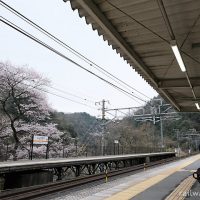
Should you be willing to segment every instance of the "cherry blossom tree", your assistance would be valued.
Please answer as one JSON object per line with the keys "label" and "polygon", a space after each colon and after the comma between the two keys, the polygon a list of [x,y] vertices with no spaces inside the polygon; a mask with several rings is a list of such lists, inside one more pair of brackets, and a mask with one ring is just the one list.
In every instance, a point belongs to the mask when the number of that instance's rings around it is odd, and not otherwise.
{"label": "cherry blossom tree", "polygon": [[[23,67],[16,67],[9,63],[0,62],[0,110],[2,114],[0,118],[0,137],[9,137],[13,142],[14,148],[13,146],[12,156],[15,161],[18,157],[22,157],[28,149],[27,144],[30,140],[32,134],[43,135],[49,136],[51,140],[56,142],[57,145],[51,147],[51,152],[59,150],[59,143],[61,139],[62,132],[58,131],[55,124],[48,124],[47,122],[50,116],[49,112],[50,108],[47,103],[47,99],[44,92],[47,85],[49,85],[49,81],[45,78],[31,69]],[[39,147],[38,151],[42,151],[43,147]],[[5,126],[1,126],[2,123]]]}
{"label": "cherry blossom tree", "polygon": [[8,125],[8,121],[5,117],[5,115],[4,117],[1,111],[0,114],[0,161],[4,160],[6,156],[6,143],[8,143],[7,133],[6,135],[5,131],[7,129]]}
{"label": "cherry blossom tree", "polygon": [[[22,124],[21,122],[19,129],[17,126],[16,129],[17,131],[21,131],[22,135],[21,133],[19,137],[20,138],[22,150],[18,156],[20,158],[27,157],[27,150],[29,154],[30,152],[29,144],[30,145],[32,135],[42,136],[43,135],[48,136],[49,140],[49,153],[51,157],[57,157],[57,155],[61,154],[62,150],[62,138],[64,134],[64,133],[60,131],[56,128],[56,124],[50,123],[43,123],[42,125],[38,123],[26,123]],[[46,145],[34,145],[34,149],[33,150],[34,154],[38,157],[43,157],[44,159],[44,154],[46,154]]]}

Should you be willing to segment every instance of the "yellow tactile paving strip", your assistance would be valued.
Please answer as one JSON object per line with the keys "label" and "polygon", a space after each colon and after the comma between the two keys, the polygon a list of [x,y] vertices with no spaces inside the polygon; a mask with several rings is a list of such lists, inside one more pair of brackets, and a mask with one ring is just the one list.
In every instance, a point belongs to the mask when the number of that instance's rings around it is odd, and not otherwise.
{"label": "yellow tactile paving strip", "polygon": [[165,200],[184,200],[186,196],[185,194],[187,194],[187,193],[191,188],[196,181],[192,176],[190,176],[187,178],[174,190]]}
{"label": "yellow tactile paving strip", "polygon": [[121,192],[115,194],[110,197],[109,197],[104,200],[128,200],[134,197],[140,193],[144,191],[150,187],[158,183],[174,173],[191,164],[196,161],[200,159],[200,155],[195,155],[197,156],[194,156],[189,160],[182,164],[177,167],[171,168],[170,170],[166,170],[160,174],[156,176],[150,178],[137,184],[126,189]]}

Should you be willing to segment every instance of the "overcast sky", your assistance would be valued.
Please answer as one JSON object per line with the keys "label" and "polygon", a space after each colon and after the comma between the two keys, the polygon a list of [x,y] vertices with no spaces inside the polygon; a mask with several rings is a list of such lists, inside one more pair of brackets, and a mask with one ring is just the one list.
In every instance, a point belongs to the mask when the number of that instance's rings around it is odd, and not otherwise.
{"label": "overcast sky", "polygon": [[[140,106],[142,102],[138,103],[107,84],[71,63],[32,41],[14,30],[1,23],[0,28],[0,61],[4,62],[8,61],[17,66],[29,66],[50,79],[52,86],[81,97],[80,99],[74,96],[49,89],[49,91],[62,96],[96,108],[91,108],[86,106],[71,102],[61,98],[52,95],[48,95],[50,105],[56,110],[66,112],[86,112],[96,116],[100,115],[100,111],[95,107],[94,102],[104,99],[110,101],[108,108]],[[111,73],[149,97],[157,96],[157,93],[114,51],[102,38],[98,36],[97,32],[92,30],[91,26],[86,24],[84,18],[80,18],[77,11],[72,11],[69,3],[65,3],[61,0],[4,0],[8,4],[66,43]],[[12,14],[0,5],[0,12],[2,16],[8,19],[39,38],[88,69],[109,80],[112,81],[72,54],[52,41]],[[133,91],[135,95],[139,94]]]}

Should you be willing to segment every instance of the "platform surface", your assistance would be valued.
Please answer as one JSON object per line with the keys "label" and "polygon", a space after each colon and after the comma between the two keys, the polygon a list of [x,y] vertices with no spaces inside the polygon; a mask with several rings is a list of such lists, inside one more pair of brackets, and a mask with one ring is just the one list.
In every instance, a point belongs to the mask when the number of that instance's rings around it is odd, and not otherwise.
{"label": "platform surface", "polygon": [[98,161],[105,162],[119,160],[123,160],[135,158],[141,158],[158,156],[167,155],[171,154],[172,155],[176,153],[172,152],[161,152],[159,153],[154,153],[134,154],[119,155],[101,156],[84,157],[70,158],[50,159],[30,160],[13,161],[5,162],[0,162],[0,173],[5,172],[25,170],[32,169],[34,166],[34,169],[43,167],[44,168],[60,166],[64,166],[77,165],[95,163],[100,162]]}
{"label": "platform surface", "polygon": [[[52,200],[73,200],[77,199],[88,200],[129,200],[127,199],[136,200],[163,200],[167,198],[182,182],[192,175],[195,170],[200,167],[200,154],[177,161],[173,162],[156,167],[131,175],[111,181],[97,185],[91,186],[87,188],[80,188],[77,190],[70,190],[62,193],[62,192],[53,197],[47,199]],[[181,199],[200,199],[200,197],[196,198],[188,198],[185,195],[184,190],[181,191],[184,192],[180,194]],[[200,192],[200,184],[195,183],[193,190],[196,190]],[[177,200],[179,198],[174,198]]]}
{"label": "platform surface", "polygon": [[195,171],[200,165],[200,155],[196,155],[180,161],[172,163],[163,167],[162,169],[155,169],[157,168],[145,172],[140,176],[145,177],[147,177],[143,180],[139,180],[136,184],[129,185],[131,186],[127,188],[106,198],[108,200],[119,200],[123,199],[124,200],[128,199],[135,200],[158,200],[165,199],[178,185]]}

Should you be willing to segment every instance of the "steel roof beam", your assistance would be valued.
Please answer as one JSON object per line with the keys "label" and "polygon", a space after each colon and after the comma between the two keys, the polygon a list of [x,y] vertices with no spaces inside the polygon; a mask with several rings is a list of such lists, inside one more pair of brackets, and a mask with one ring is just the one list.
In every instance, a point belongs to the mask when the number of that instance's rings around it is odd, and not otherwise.
{"label": "steel roof beam", "polygon": [[[159,7],[161,12],[167,28],[172,41],[177,39],[175,37],[175,36],[173,32],[173,30],[170,23],[169,19],[167,15],[167,13],[165,9],[165,7],[162,0],[157,0],[158,4]],[[193,86],[190,79],[189,75],[188,75],[186,66],[185,65],[186,71],[184,72],[189,86],[191,89],[194,99],[195,100],[197,101],[197,97],[193,88]]]}
{"label": "steel roof beam", "polygon": [[166,11],[162,0],[157,0],[159,8],[160,8],[161,13],[163,17],[168,31],[170,35],[170,38],[173,40],[175,40],[175,36],[173,32],[173,30],[169,21],[169,19],[166,13]]}
{"label": "steel roof beam", "polygon": [[[177,97],[176,99],[179,101],[188,101],[195,102],[194,98],[192,97]],[[199,98],[196,99],[199,100],[200,100],[200,96]]]}
{"label": "steel roof beam", "polygon": [[[188,82],[186,78],[180,78],[178,79],[170,79],[160,80],[158,84],[160,86],[158,87],[164,89],[173,88],[190,88],[190,84],[189,86]],[[190,81],[194,89],[194,87],[199,87],[200,85],[200,78],[198,77],[194,77],[196,78],[190,78]]]}

